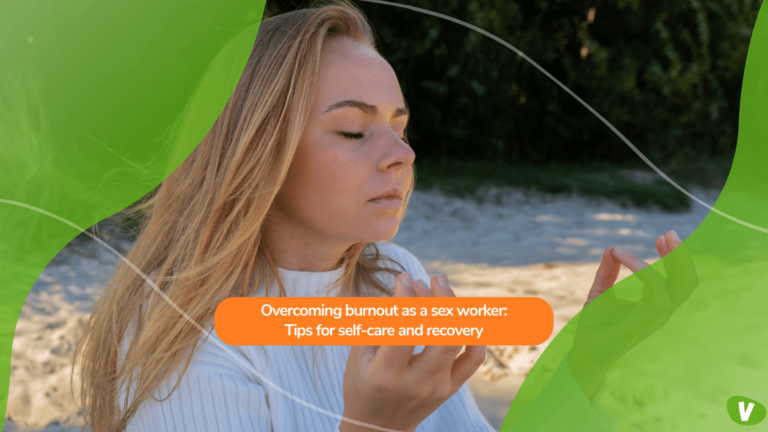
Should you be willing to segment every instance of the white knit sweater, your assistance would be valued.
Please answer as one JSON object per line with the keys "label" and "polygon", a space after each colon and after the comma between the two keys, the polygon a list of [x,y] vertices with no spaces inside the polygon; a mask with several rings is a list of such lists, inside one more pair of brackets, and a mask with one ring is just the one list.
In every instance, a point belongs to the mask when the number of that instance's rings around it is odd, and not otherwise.
{"label": "white knit sweater", "polygon": [[[127,432],[172,431],[176,432],[219,431],[283,432],[302,431],[338,431],[343,407],[342,383],[350,346],[230,346],[223,344],[212,330],[211,337],[202,342],[176,390],[167,396],[176,381],[175,376],[162,385],[155,397],[160,400],[149,399],[142,404],[127,428]],[[437,431],[448,432],[492,431],[465,384],[462,388],[419,425],[417,432]],[[571,391],[549,396],[560,414],[573,416],[573,430],[596,431],[605,430],[604,421],[596,414],[565,368],[561,367],[555,378],[570,384]],[[280,275],[288,296],[312,296],[325,295],[323,288],[335,281],[342,274],[343,268],[325,272],[311,272],[280,270]],[[402,247],[389,243],[378,243],[380,252],[401,264],[414,279],[421,279],[429,285],[429,276],[417,259]],[[552,406],[538,408],[534,402],[524,416],[539,430],[546,430],[547,418],[552,419]],[[388,275],[380,277],[390,288],[394,283],[394,276]],[[270,295],[275,295],[277,290],[271,288]],[[263,289],[255,295],[264,295]]]}

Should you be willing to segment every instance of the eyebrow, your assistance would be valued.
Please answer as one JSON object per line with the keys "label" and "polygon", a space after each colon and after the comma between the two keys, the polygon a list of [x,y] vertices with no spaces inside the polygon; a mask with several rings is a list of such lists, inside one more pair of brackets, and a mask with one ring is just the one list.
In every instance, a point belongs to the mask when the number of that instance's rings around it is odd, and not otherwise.
{"label": "eyebrow", "polygon": [[[365,113],[369,115],[376,115],[378,112],[378,107],[374,105],[370,105],[358,100],[345,100],[333,104],[328,107],[323,113],[323,114],[327,113],[332,110],[343,107],[348,107],[357,108],[361,110]],[[406,116],[410,114],[407,107],[401,107],[396,109],[392,117],[395,118],[395,117]]]}

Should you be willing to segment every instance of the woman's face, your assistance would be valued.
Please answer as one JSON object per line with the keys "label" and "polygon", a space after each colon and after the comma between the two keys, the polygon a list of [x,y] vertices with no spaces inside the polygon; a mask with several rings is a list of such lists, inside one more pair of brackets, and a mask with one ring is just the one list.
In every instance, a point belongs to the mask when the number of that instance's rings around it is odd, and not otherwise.
{"label": "woman's face", "polygon": [[390,65],[372,49],[361,43],[347,39],[329,40],[323,47],[317,87],[310,117],[299,143],[285,182],[277,197],[274,209],[294,233],[346,242],[369,242],[390,239],[395,235],[405,210],[404,199],[413,177],[414,152],[402,138],[408,119],[408,114],[396,76]]}

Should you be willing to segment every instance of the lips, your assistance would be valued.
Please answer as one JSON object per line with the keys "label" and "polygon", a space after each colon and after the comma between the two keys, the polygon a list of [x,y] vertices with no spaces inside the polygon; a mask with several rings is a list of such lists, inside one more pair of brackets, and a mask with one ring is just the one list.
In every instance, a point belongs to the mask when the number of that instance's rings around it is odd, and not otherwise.
{"label": "lips", "polygon": [[389,199],[404,200],[404,192],[402,188],[391,188],[383,193],[369,200],[370,201],[375,201]]}

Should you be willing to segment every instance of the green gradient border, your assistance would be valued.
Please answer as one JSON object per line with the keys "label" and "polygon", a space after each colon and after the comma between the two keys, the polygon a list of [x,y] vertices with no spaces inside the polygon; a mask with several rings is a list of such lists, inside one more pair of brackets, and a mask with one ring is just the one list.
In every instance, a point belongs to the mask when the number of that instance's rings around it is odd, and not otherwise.
{"label": "green gradient border", "polygon": [[[44,209],[85,229],[131,205],[162,182],[196,147],[221,112],[245,66],[264,11],[265,0],[104,2],[93,1],[1,0],[0,11],[0,198]],[[51,259],[80,232],[60,221],[25,208],[0,202],[0,413],[4,419],[8,400],[12,340],[20,311],[33,284]]]}
{"label": "green gradient border", "polygon": [[[502,428],[503,432],[541,430],[528,422],[532,413],[551,413],[559,418],[546,430],[577,430],[573,419],[582,418],[585,410],[604,411],[613,419],[615,431],[719,431],[738,430],[743,426],[731,420],[726,405],[729,398],[739,395],[765,403],[768,399],[768,268],[768,234],[739,224],[711,211],[703,222],[684,243],[690,252],[698,274],[699,284],[688,299],[675,311],[666,323],[622,357],[608,370],[604,386],[591,407],[555,405],[557,392],[567,387],[551,378],[567,352],[579,346],[574,340],[580,321],[593,312],[601,313],[596,301],[576,316],[550,344],[525,380],[510,409]],[[761,8],[749,47],[741,98],[738,144],[731,172],[715,208],[729,215],[762,228],[768,228],[768,59],[768,12]],[[643,278],[655,271],[662,274],[674,267],[669,255],[650,267],[620,282],[607,292],[628,298],[643,294]],[[597,364],[614,350],[621,335],[616,335],[616,341],[593,350],[588,363]],[[667,284],[672,293],[679,287]],[[633,331],[623,329],[629,338]]]}

